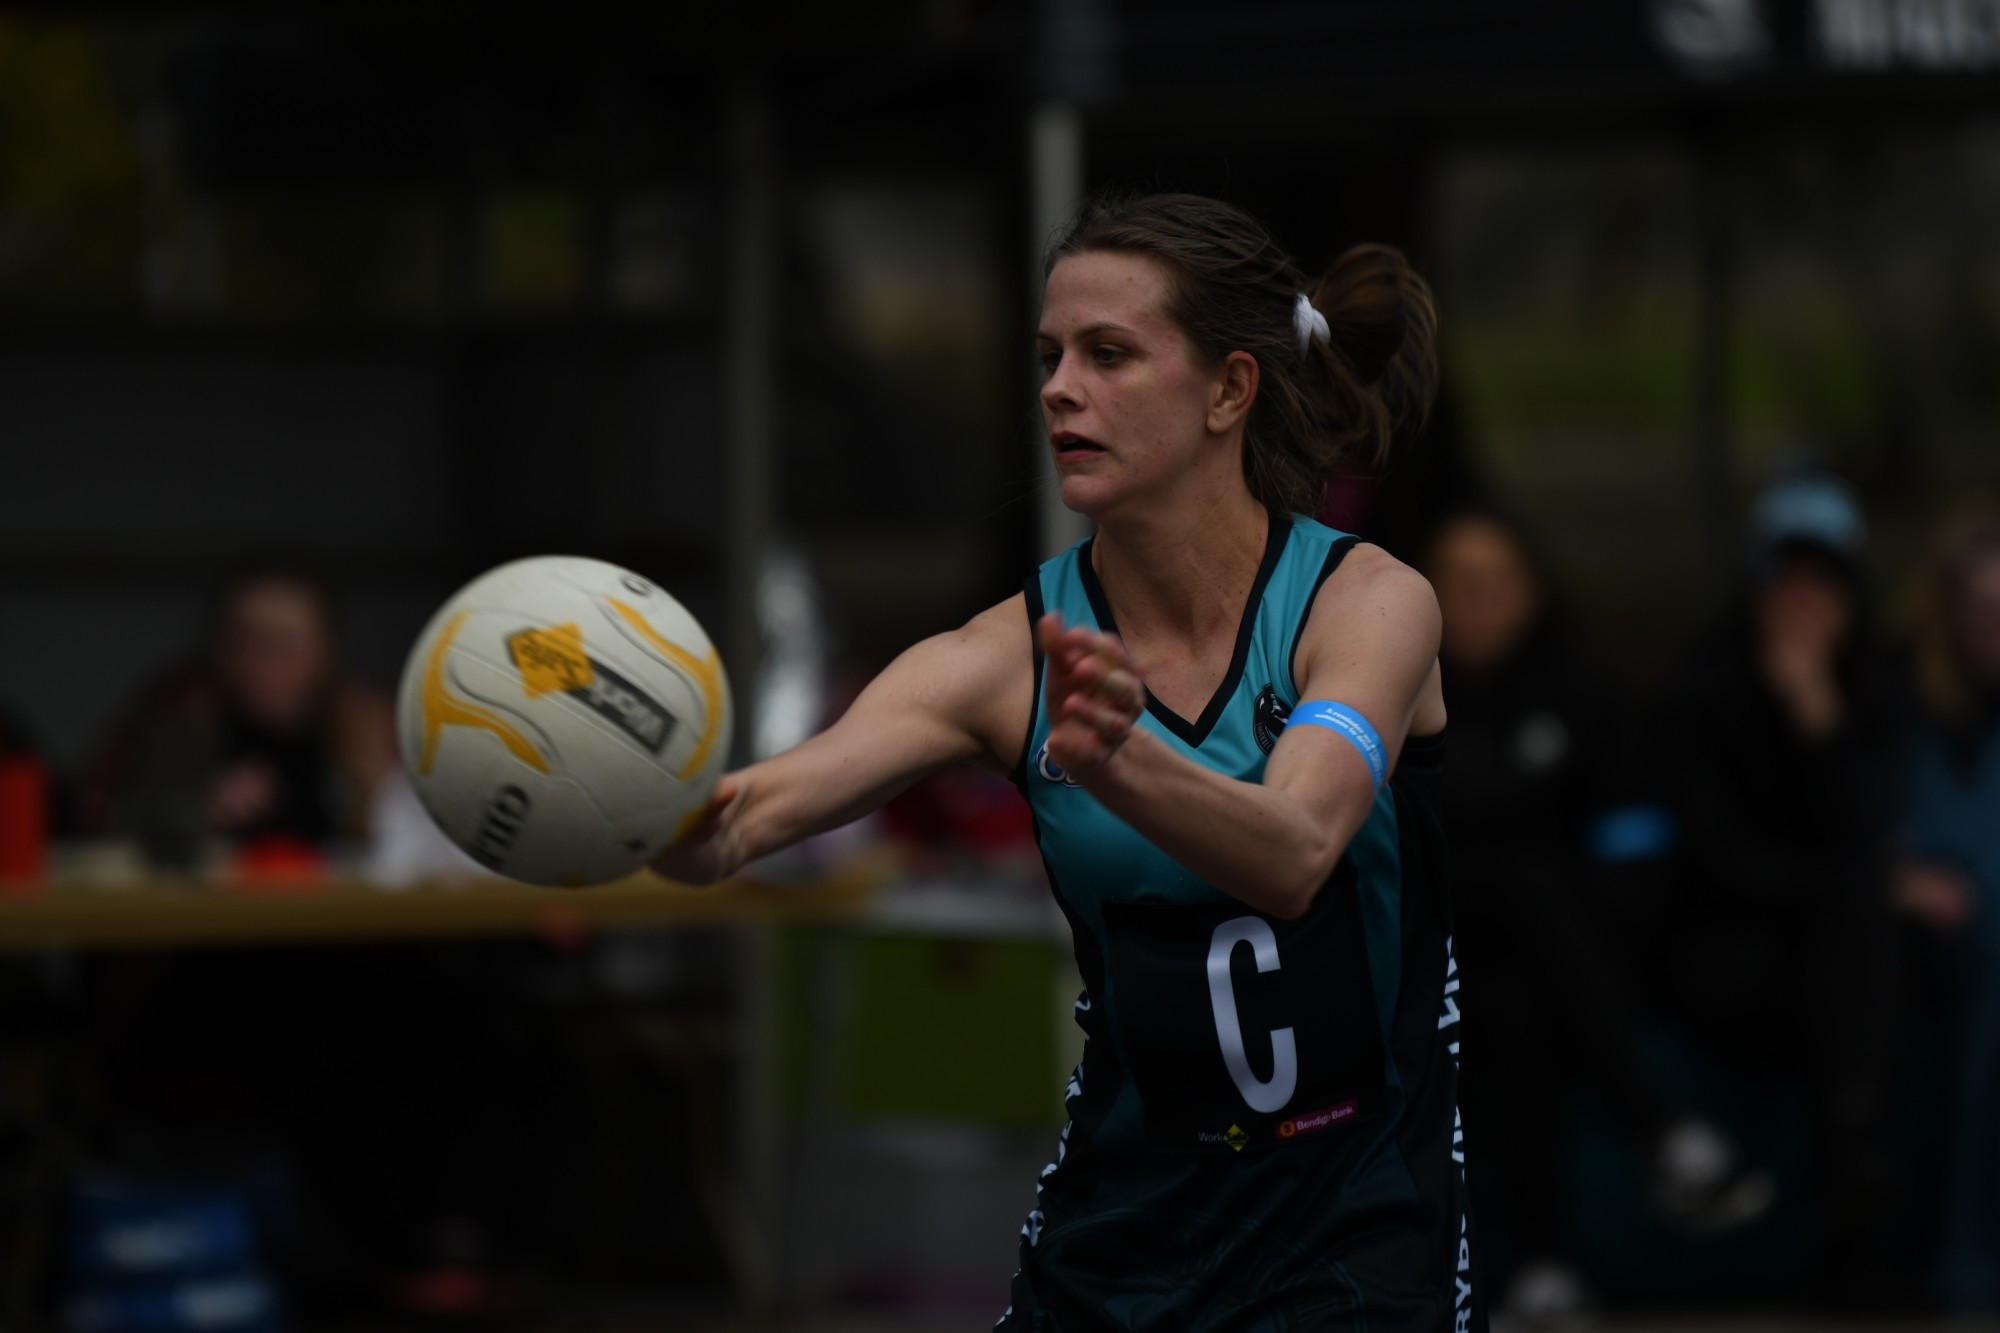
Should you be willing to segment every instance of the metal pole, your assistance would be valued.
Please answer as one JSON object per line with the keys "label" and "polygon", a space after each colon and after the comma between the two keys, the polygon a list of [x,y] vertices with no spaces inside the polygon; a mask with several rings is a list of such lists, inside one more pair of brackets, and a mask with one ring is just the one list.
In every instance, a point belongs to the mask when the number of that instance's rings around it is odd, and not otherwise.
{"label": "metal pole", "polygon": [[[759,571],[775,525],[776,386],[776,147],[771,108],[762,89],[747,80],[737,91],[730,124],[732,243],[725,291],[724,376],[727,410],[724,653],[734,692],[736,749],[743,754],[755,727],[749,713],[761,650],[755,594]],[[743,1217],[730,1244],[747,1313],[760,1321],[773,1315],[783,1286],[778,1185],[779,1130],[772,1065],[776,942],[769,926],[754,925],[738,933],[734,976],[739,1130],[737,1157]]]}
{"label": "metal pole", "polygon": [[[1030,256],[1031,311],[1039,311],[1042,279],[1041,264],[1043,252],[1058,227],[1074,213],[1085,192],[1083,117],[1073,104],[1051,100],[1036,108],[1029,123],[1029,167],[1031,178]],[[1062,504],[1049,446],[1038,425],[1030,437],[1030,459],[1038,477],[1038,557],[1050,556],[1088,535],[1089,522]]]}
{"label": "metal pole", "polygon": [[727,438],[724,649],[739,716],[735,731],[739,749],[754,729],[746,715],[760,654],[760,631],[755,610],[757,577],[775,525],[776,385],[776,166],[770,108],[761,90],[747,84],[737,92],[731,127],[733,245],[730,252],[724,316],[724,374],[727,411]]}
{"label": "metal pole", "polygon": [[1695,366],[1696,441],[1694,485],[1699,527],[1708,551],[1705,563],[1711,575],[1725,578],[1736,563],[1737,547],[1733,477],[1734,425],[1729,380],[1733,338],[1735,280],[1729,182],[1725,149],[1718,136],[1709,132],[1698,142],[1696,199],[1697,303]]}

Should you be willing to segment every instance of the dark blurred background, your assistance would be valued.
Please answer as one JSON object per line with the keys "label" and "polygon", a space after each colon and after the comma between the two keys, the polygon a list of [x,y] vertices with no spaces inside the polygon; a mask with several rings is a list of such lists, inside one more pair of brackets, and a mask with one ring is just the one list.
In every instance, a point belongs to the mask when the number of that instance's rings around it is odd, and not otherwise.
{"label": "dark blurred background", "polygon": [[[2000,1164],[1984,1133],[2000,1103],[2000,312],[2000,2],[1984,0],[1403,0],[1399,3],[913,3],[564,9],[524,15],[428,5],[0,7],[0,932],[0,1328],[961,1326],[999,1313],[1016,1228],[1060,1120],[1074,975],[1011,792],[950,775],[783,870],[806,886],[870,865],[870,893],[806,920],[768,907],[699,922],[464,905],[394,769],[385,705],[415,635],[450,591],[505,558],[572,551],[644,571],[715,632],[736,683],[743,756],[799,737],[901,648],[998,600],[1082,529],[1052,501],[1030,346],[1043,240],[1091,189],[1217,193],[1259,215],[1311,271],[1363,239],[1401,245],[1435,285],[1445,394],[1384,474],[1334,476],[1325,515],[1426,569],[1445,607],[1465,990],[1467,1134],[1490,1296],[1518,1328],[1708,1319],[1717,1309],[1871,1315],[1888,1327],[2000,1308]],[[429,924],[387,912],[322,940],[298,912],[403,885]],[[240,920],[212,886],[281,883]]]}

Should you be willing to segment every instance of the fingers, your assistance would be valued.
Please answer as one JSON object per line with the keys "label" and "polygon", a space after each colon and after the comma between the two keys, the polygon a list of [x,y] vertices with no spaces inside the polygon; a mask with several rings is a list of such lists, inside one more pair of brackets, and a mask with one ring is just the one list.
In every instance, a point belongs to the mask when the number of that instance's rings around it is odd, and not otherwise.
{"label": "fingers", "polygon": [[1093,655],[1079,663],[1071,674],[1071,692],[1084,691],[1115,707],[1128,710],[1133,717],[1145,707],[1145,693],[1143,684],[1135,671],[1126,666],[1112,664],[1102,655]]}
{"label": "fingers", "polygon": [[1102,663],[1107,669],[1116,667],[1137,675],[1137,668],[1125,646],[1116,636],[1079,628],[1067,632],[1065,636],[1065,648],[1074,651],[1076,662],[1095,661]]}
{"label": "fingers", "polygon": [[1074,680],[1080,688],[1087,681],[1092,688],[1106,688],[1113,695],[1138,692],[1139,668],[1122,642],[1114,636],[1082,627],[1061,629],[1059,618],[1051,614],[1037,625],[1037,638],[1054,674],[1061,680]]}
{"label": "fingers", "polygon": [[1109,740],[1121,740],[1128,733],[1137,715],[1137,711],[1111,704],[1087,695],[1076,694],[1065,701],[1061,717],[1082,723]]}
{"label": "fingers", "polygon": [[1051,612],[1040,618],[1035,627],[1037,644],[1045,655],[1057,660],[1064,667],[1071,667],[1091,656],[1101,656],[1116,664],[1131,667],[1131,660],[1121,641],[1115,636],[1082,626],[1065,627],[1059,614]]}
{"label": "fingers", "polygon": [[1095,657],[1104,659],[1109,664],[1137,673],[1137,668],[1122,642],[1116,636],[1082,626],[1065,627],[1060,613],[1049,612],[1040,618],[1035,625],[1036,642],[1041,651],[1065,669],[1072,669],[1084,660]]}
{"label": "fingers", "polygon": [[1050,730],[1047,746],[1050,759],[1068,775],[1081,780],[1106,763],[1119,747],[1124,734],[1112,734],[1080,718],[1066,718]]}
{"label": "fingers", "polygon": [[725,774],[718,782],[708,801],[694,820],[669,843],[669,848],[684,848],[706,841],[716,833],[729,806],[733,804],[740,792],[740,781],[735,774]]}
{"label": "fingers", "polygon": [[1141,672],[1123,643],[1115,636],[1084,626],[1066,627],[1058,614],[1040,616],[1035,626],[1036,642],[1047,660],[1047,698],[1053,724],[1048,741],[1050,757],[1067,772],[1082,776],[1104,764],[1126,739],[1147,701]]}
{"label": "fingers", "polygon": [[1062,770],[1082,780],[1109,760],[1130,735],[1141,708],[1136,681],[1127,676],[1120,697],[1111,700],[1094,689],[1077,688],[1056,703],[1048,743],[1049,755]]}
{"label": "fingers", "polygon": [[1037,646],[1044,655],[1053,657],[1059,654],[1059,648],[1064,632],[1063,620],[1059,613],[1049,612],[1040,617],[1035,626],[1035,638]]}

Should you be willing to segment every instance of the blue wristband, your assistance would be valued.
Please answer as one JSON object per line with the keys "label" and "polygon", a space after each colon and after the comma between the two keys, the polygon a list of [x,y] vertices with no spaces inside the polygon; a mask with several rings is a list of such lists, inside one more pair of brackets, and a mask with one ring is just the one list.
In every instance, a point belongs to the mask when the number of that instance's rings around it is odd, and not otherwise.
{"label": "blue wristband", "polygon": [[1292,711],[1287,725],[1311,724],[1326,727],[1350,741],[1366,760],[1378,792],[1386,776],[1386,756],[1384,747],[1376,730],[1359,711],[1342,703],[1331,701],[1300,702]]}

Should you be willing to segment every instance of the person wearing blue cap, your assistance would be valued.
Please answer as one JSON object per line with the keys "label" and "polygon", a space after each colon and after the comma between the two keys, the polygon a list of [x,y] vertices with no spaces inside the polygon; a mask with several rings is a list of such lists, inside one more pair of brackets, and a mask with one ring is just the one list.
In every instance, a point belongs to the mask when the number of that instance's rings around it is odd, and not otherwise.
{"label": "person wearing blue cap", "polygon": [[1813,1290],[1836,1304],[1887,1296],[1898,1284],[1886,1254],[1898,1178],[1882,1147],[1897,1015],[1895,949],[1886,886],[1898,711],[1867,615],[1862,576],[1864,521],[1850,487],[1829,472],[1803,468],[1780,477],[1759,496],[1751,513],[1745,591],[1722,624],[1701,643],[1668,711],[1669,776],[1681,831],[1675,928],[1682,936],[1666,986],[1696,1040],[1709,1052],[1763,1080],[1775,1076],[1802,1086],[1811,1117],[1813,1169],[1807,1183],[1821,1228]]}

